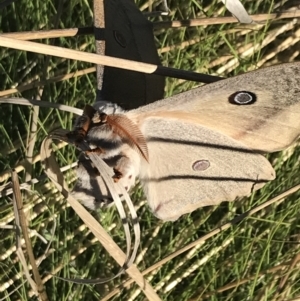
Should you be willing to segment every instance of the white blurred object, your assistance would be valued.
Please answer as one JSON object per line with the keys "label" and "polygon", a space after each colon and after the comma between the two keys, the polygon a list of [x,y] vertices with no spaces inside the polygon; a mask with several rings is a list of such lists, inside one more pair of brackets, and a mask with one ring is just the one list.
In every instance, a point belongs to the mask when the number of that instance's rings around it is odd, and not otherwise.
{"label": "white blurred object", "polygon": [[249,15],[242,4],[239,0],[221,0],[229,11],[237,18],[239,22],[243,23],[247,23],[247,24],[251,23],[255,23]]}

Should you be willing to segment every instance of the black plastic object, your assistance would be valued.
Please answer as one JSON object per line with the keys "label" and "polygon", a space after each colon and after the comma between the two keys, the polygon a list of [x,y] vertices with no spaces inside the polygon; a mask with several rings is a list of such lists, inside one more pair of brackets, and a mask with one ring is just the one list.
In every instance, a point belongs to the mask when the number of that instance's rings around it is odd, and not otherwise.
{"label": "black plastic object", "polygon": [[[157,52],[154,40],[152,23],[147,20],[136,6],[132,0],[104,0],[105,29],[95,28],[95,36],[97,40],[105,40],[105,54],[109,56],[138,61],[159,65],[161,65]],[[110,67],[104,67],[102,89],[98,91],[97,100],[104,100],[116,103],[125,109],[132,109],[163,98],[164,94],[165,77],[152,74],[147,74]]]}

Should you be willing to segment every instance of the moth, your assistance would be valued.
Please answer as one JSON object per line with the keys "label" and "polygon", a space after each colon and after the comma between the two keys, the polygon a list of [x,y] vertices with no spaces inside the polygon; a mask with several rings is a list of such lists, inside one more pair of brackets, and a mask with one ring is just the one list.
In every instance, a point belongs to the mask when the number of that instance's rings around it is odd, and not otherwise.
{"label": "moth", "polygon": [[[189,213],[200,207],[218,204],[223,201],[232,201],[239,197],[248,195],[275,178],[275,171],[263,154],[282,150],[294,142],[300,136],[300,61],[261,69],[209,84],[191,90],[127,112],[112,104],[101,102],[94,105],[94,111],[90,112],[90,122],[83,138],[89,143],[91,150],[101,156],[114,171],[114,180],[121,183],[128,191],[134,184],[137,177],[141,181],[149,206],[156,217],[165,221],[174,221],[184,214]],[[93,209],[102,205],[107,205],[111,202],[109,192],[99,173],[88,158],[89,153],[82,153],[79,158],[78,179],[72,194],[87,206]]]}

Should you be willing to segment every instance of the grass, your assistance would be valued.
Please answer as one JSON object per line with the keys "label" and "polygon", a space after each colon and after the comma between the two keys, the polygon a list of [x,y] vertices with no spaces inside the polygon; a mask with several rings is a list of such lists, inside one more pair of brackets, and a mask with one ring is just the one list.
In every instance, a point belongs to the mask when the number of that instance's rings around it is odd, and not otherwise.
{"label": "grass", "polygon": [[[146,277],[163,300],[293,300],[300,297],[299,250],[299,191],[271,205],[172,259]],[[300,60],[300,26],[291,19],[283,19],[252,29],[240,24],[227,24],[189,28],[161,30],[155,32],[155,39],[163,65],[229,77],[259,67]],[[51,271],[61,277],[103,278],[111,276],[118,272],[119,268],[57,191],[44,179],[31,187],[24,196],[25,212],[29,212],[29,228],[50,239],[55,224],[54,240],[49,251],[39,267],[50,300],[101,300],[107,294],[115,290],[122,281],[127,279],[126,274],[105,284],[93,285],[82,285],[65,282],[46,273]],[[219,206],[202,208],[173,223],[162,223],[149,212],[141,190],[137,188],[132,195],[136,204],[141,204],[138,212],[142,229],[141,256],[135,261],[141,272],[169,255],[244,212],[268,200],[300,182],[299,169],[300,145],[295,145],[284,152],[268,155],[277,173],[277,178],[250,197],[234,203],[223,203]],[[85,103],[94,103],[97,74],[93,73],[56,82],[49,81],[53,77],[92,67],[91,64],[8,49],[0,48],[0,91],[47,79],[47,84],[7,96],[41,99],[82,108]],[[20,0],[2,9],[0,16],[1,31],[5,32],[88,26],[92,24],[92,1],[28,1]],[[26,140],[30,135],[33,117],[31,109],[26,107],[1,104],[0,116],[1,120],[0,135],[0,176],[3,181],[9,181],[8,173],[11,168],[18,167],[20,181],[25,182],[26,174],[22,166],[26,161]],[[1,237],[0,252],[0,300],[36,300],[23,274],[15,249],[15,230],[3,228],[0,232]],[[169,3],[173,20],[190,18],[220,16],[226,13],[220,1],[173,1]],[[41,142],[49,131],[59,127],[72,129],[72,115],[56,110],[40,108],[37,135],[33,156],[39,154]],[[124,251],[125,243],[121,222],[113,208],[94,214]],[[292,1],[269,1],[243,1],[249,13],[257,14],[291,9]],[[95,52],[93,36],[81,36],[76,38],[64,38],[42,41],[67,48]],[[14,225],[14,214],[10,195],[0,198],[0,225]],[[167,96],[191,89],[196,83],[173,79],[167,79],[165,95]],[[124,289],[110,300],[145,300],[136,284]],[[61,150],[57,157],[61,167],[76,161],[76,154],[71,146]],[[31,236],[35,257],[42,257],[47,246],[35,236]],[[138,5],[145,11],[158,9],[157,1],[138,1]],[[38,178],[44,173],[38,161],[32,168],[32,178]],[[71,186],[75,180],[75,173],[71,171],[65,173]]]}

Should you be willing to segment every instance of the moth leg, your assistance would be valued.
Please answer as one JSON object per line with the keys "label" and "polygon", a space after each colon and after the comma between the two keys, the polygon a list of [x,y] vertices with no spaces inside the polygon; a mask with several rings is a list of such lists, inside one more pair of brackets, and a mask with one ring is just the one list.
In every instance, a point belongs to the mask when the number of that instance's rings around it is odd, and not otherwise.
{"label": "moth leg", "polygon": [[80,116],[77,120],[73,131],[70,132],[66,135],[69,140],[76,145],[80,143],[84,140],[91,125],[91,122],[92,118],[96,111],[92,106],[86,105],[84,108],[82,116]]}
{"label": "moth leg", "polygon": [[74,129],[76,130],[71,131],[68,133],[66,135],[69,141],[77,145],[83,141],[87,134],[87,132],[85,129],[89,127],[90,123],[90,120],[85,116],[81,116],[80,119],[81,119],[80,121],[82,125],[78,128]]}
{"label": "moth leg", "polygon": [[[120,157],[113,168],[114,173],[115,173],[113,177],[114,182],[116,183],[121,179],[125,177],[128,177],[129,181],[132,177],[132,163],[130,159],[126,156],[125,155],[121,155]],[[127,190],[128,189],[128,185],[127,184],[124,188]]]}
{"label": "moth leg", "polygon": [[114,174],[114,176],[112,177],[115,183],[116,183],[123,177],[123,173],[118,170],[117,168],[113,168]]}
{"label": "moth leg", "polygon": [[96,148],[89,150],[85,151],[86,156],[87,155],[92,153],[100,155],[103,154],[107,153],[106,152],[103,148],[97,147]]}
{"label": "moth leg", "polygon": [[107,123],[108,114],[107,116],[107,114],[102,112],[103,113],[101,113],[97,111],[92,118],[93,125],[94,124],[103,124]]}

